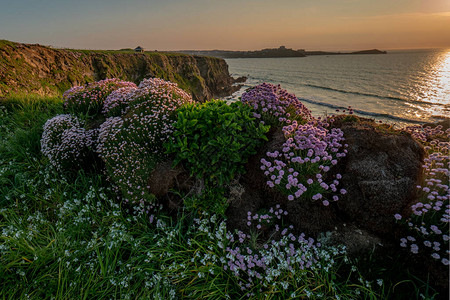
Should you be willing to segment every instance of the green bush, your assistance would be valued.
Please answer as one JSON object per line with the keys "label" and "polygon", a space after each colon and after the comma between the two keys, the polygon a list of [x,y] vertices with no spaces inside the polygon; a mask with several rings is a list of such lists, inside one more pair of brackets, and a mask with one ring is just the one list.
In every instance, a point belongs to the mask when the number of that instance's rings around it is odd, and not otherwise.
{"label": "green bush", "polygon": [[267,140],[265,135],[270,127],[257,122],[252,115],[252,109],[240,103],[233,103],[229,105],[224,101],[214,100],[203,104],[192,104],[181,107],[178,112],[177,121],[174,125],[174,142],[165,144],[168,152],[175,154],[175,164],[182,163],[190,173],[204,180],[206,189],[220,189],[239,173],[244,173],[244,166],[250,155],[255,154],[258,146],[263,140]]}

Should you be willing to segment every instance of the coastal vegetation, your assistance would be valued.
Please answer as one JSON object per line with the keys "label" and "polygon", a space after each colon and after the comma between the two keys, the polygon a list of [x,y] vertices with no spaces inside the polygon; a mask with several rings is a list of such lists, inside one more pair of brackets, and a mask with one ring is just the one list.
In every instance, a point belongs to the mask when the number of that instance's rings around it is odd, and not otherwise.
{"label": "coastal vegetation", "polygon": [[[0,103],[0,265],[1,297],[11,299],[71,298],[94,299],[175,299],[179,298],[208,299],[406,299],[447,298],[448,287],[439,282],[448,280],[449,200],[449,130],[418,126],[390,132],[382,125],[373,124],[351,113],[314,118],[298,98],[277,86],[264,84],[247,91],[238,102],[229,105],[223,101],[194,102],[192,96],[173,83],[160,79],[144,79],[139,85],[114,78],[71,88],[61,98],[24,97],[3,99]],[[380,252],[362,247],[358,253],[329,238],[330,232],[316,232],[305,224],[293,224],[299,206],[310,208],[310,214],[301,218],[314,218],[318,212],[330,216],[330,220],[320,219],[322,223],[330,223],[352,193],[344,166],[351,157],[355,140],[345,133],[363,131],[366,136],[374,135],[392,139],[391,143],[408,141],[426,157],[408,206],[393,214],[388,206],[369,217],[389,220],[395,231]],[[249,198],[256,194],[248,172],[261,179],[263,198],[259,206]],[[421,262],[431,267],[423,274]],[[402,176],[401,168],[396,166],[396,176]]]}
{"label": "coastal vegetation", "polygon": [[204,101],[218,96],[229,95],[237,88],[233,86],[234,79],[230,76],[226,62],[222,59],[210,57],[196,57],[179,53],[151,52],[136,53],[128,51],[59,49],[37,44],[26,44],[0,40],[0,98],[18,95],[59,96],[72,86],[78,86],[110,78],[117,78],[138,84],[145,78],[156,77],[177,83],[179,87],[191,94],[196,101]]}

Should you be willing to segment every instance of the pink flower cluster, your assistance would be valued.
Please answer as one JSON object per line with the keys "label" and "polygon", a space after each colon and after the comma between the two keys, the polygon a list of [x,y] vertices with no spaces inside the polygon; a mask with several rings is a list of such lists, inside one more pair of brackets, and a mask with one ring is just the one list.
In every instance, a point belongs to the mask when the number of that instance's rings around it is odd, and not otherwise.
{"label": "pink flower cluster", "polygon": [[148,96],[151,94],[153,98],[157,99],[161,98],[170,97],[176,101],[168,101],[169,106],[173,104],[178,100],[185,102],[192,101],[191,96],[182,89],[178,88],[177,84],[157,78],[151,78],[149,79],[145,79],[140,83],[139,87],[131,86],[120,88],[112,92],[106,99],[104,103],[102,113],[109,117],[124,115],[133,107],[140,103],[149,101]]}
{"label": "pink flower cluster", "polygon": [[445,265],[450,265],[449,239],[450,209],[450,144],[449,140],[450,134],[450,129],[443,133],[441,125],[434,128],[418,126],[411,126],[406,129],[417,139],[423,142],[428,155],[424,160],[423,170],[424,172],[424,180],[422,184],[417,186],[417,189],[420,201],[411,206],[412,215],[404,217],[396,213],[394,217],[398,220],[403,220],[408,226],[411,232],[410,236],[400,239],[400,246],[409,248],[412,253],[416,254],[422,251],[429,253],[432,258],[439,260]]}
{"label": "pink flower cluster", "polygon": [[[337,174],[332,182],[326,182],[326,174],[330,168],[338,163],[338,159],[346,155],[347,150],[342,148],[344,139],[342,130],[334,128],[330,130],[318,125],[312,125],[312,123],[301,125],[294,120],[291,125],[283,127],[283,130],[286,140],[279,151],[272,152],[268,152],[266,158],[261,159],[261,169],[268,178],[267,185],[272,188],[276,186],[281,190],[288,194],[288,200],[292,200],[300,198],[309,198],[315,201],[321,200],[323,205],[328,206],[330,201],[324,196],[328,192],[337,193],[339,182],[341,175]],[[332,201],[336,201],[340,198],[333,194]],[[345,189],[340,189],[339,194],[346,194]]]}
{"label": "pink flower cluster", "polygon": [[75,86],[68,90],[63,94],[64,106],[68,111],[78,114],[88,114],[95,115],[101,112],[104,102],[108,95],[113,91],[123,87],[137,88],[134,83],[120,80],[113,78],[115,79],[107,79],[87,84],[83,86]]}
{"label": "pink flower cluster", "polygon": [[124,114],[132,97],[133,93],[131,93],[137,89],[137,87],[129,86],[131,87],[123,87],[113,91],[107,97],[104,102],[102,112],[105,116],[110,117],[120,116],[120,115]]}
{"label": "pink flower cluster", "polygon": [[263,83],[249,90],[242,94],[241,101],[251,106],[255,110],[254,117],[261,119],[270,125],[279,125],[290,124],[292,120],[296,120],[300,122],[311,119],[311,113],[295,95],[289,93],[278,85],[274,85],[267,83]]}
{"label": "pink flower cluster", "polygon": [[75,169],[79,168],[89,151],[95,145],[97,137],[97,130],[86,130],[77,117],[70,115],[64,114],[53,117],[46,122],[43,128],[43,134],[41,140],[41,151],[49,160],[51,164],[59,170]]}
{"label": "pink flower cluster", "polygon": [[275,208],[271,207],[268,213],[264,214],[259,214],[257,213],[253,215],[251,211],[248,211],[247,216],[247,226],[252,226],[252,224],[256,224],[256,227],[259,231],[262,227],[272,223],[275,218],[279,220],[280,220],[283,215],[287,215],[289,213],[288,212],[282,209],[278,203]]}
{"label": "pink flower cluster", "polygon": [[439,125],[435,127],[426,126],[424,127],[421,125],[411,125],[413,126],[408,126],[403,129],[405,131],[410,133],[412,137],[424,143],[426,143],[431,138],[435,137],[439,135],[444,136],[446,135],[448,137],[450,134],[450,128],[443,132],[442,127],[443,129],[443,125]]}
{"label": "pink flower cluster", "polygon": [[[184,104],[192,102],[191,97],[184,91],[178,88],[176,84],[159,79],[146,79],[138,87],[123,93],[118,92],[114,95],[116,103],[124,104],[121,109],[122,116],[108,118],[100,127],[99,140],[97,151],[105,163],[108,176],[118,187],[122,192],[124,198],[134,203],[144,201],[147,197],[147,182],[149,175],[157,162],[165,157],[163,144],[171,139],[173,128],[172,124],[176,121],[173,116],[176,109]],[[108,108],[112,106],[110,101]],[[124,99],[120,99],[121,94]]]}

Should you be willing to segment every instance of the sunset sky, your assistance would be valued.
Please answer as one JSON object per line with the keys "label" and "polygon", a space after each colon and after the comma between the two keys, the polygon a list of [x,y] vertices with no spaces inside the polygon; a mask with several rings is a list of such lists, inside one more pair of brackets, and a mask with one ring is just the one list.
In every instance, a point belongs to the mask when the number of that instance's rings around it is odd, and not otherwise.
{"label": "sunset sky", "polygon": [[0,39],[80,49],[111,49],[130,48],[140,45],[149,50],[174,50],[203,49],[252,50],[277,47],[284,44],[287,48],[314,50],[356,50],[373,48],[384,49],[427,48],[450,48],[450,0],[226,0],[82,0],[9,0],[0,0]]}

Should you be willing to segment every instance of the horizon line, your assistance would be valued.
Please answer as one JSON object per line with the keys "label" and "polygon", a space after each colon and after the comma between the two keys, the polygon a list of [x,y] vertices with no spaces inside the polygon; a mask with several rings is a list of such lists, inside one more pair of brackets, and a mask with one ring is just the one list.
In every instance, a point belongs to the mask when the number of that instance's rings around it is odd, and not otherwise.
{"label": "horizon line", "polygon": [[[413,47],[383,48],[371,47],[352,49],[330,49],[322,50],[318,49],[296,48],[298,49],[286,47],[287,49],[298,50],[312,51],[335,52],[359,51],[370,50],[375,49],[383,51],[390,51],[413,50],[445,50],[450,49],[450,45],[448,46],[438,47],[434,46],[420,47]],[[114,49],[96,48],[76,48],[61,46],[36,43],[24,42],[13,41],[5,39],[0,39],[0,41],[2,40],[15,43],[26,44],[35,44],[52,48],[59,49],[83,50],[102,51],[118,51],[122,49],[133,49],[139,45],[131,47],[126,47]],[[145,51],[154,52],[166,52],[189,51],[249,51],[258,51],[266,49],[279,49],[281,46],[270,48],[250,49],[242,50],[220,49],[217,48],[213,49],[179,49],[175,50],[155,49],[146,48],[145,46],[141,46]]]}

